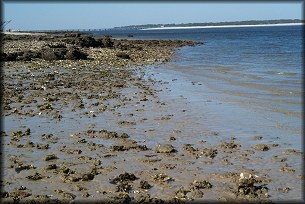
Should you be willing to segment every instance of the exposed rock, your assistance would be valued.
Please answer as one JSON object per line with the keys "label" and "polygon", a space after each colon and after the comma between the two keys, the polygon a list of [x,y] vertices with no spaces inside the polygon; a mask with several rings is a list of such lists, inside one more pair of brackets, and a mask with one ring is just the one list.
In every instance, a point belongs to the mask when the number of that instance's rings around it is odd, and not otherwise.
{"label": "exposed rock", "polygon": [[190,185],[190,189],[208,189],[213,187],[211,183],[207,181],[204,180],[202,181],[193,180],[195,181],[191,184]]}
{"label": "exposed rock", "polygon": [[177,198],[180,199],[186,199],[186,197],[187,191],[183,188],[185,187],[180,187],[175,193]]}
{"label": "exposed rock", "polygon": [[40,52],[36,52],[29,50],[25,51],[24,51],[22,55],[19,55],[16,59],[16,60],[25,61],[29,61],[35,58],[41,58],[41,56],[42,56]]}
{"label": "exposed rock", "polygon": [[244,176],[243,173],[241,173],[240,178],[237,184],[237,196],[248,196],[253,198],[258,197],[268,197],[268,188],[264,185],[258,186],[253,185],[258,182],[251,174],[247,177]]}
{"label": "exposed rock", "polygon": [[254,136],[254,140],[260,140],[264,137],[261,136]]}
{"label": "exposed rock", "polygon": [[302,151],[293,149],[289,149],[282,151],[283,154],[290,155],[298,155],[302,154]]}
{"label": "exposed rock", "polygon": [[6,61],[16,61],[17,57],[18,57],[18,53],[14,52],[15,53],[1,53],[1,60]]}
{"label": "exposed rock", "polygon": [[267,145],[265,144],[258,144],[251,147],[257,150],[263,151],[267,151],[271,148]]}
{"label": "exposed rock", "polygon": [[282,167],[280,170],[283,172],[291,173],[295,173],[295,169],[289,168],[288,164],[286,164],[283,166]]}
{"label": "exposed rock", "polygon": [[164,173],[159,173],[161,174],[157,174],[153,176],[153,179],[156,181],[158,181],[162,183],[165,182],[173,181],[173,179]]}
{"label": "exposed rock", "polygon": [[19,191],[21,190],[14,192],[2,192],[1,195],[2,198],[13,198],[15,200],[19,200],[19,199],[28,197],[32,195],[32,194],[25,191]]}
{"label": "exposed rock", "polygon": [[18,173],[23,170],[36,169],[36,167],[32,165],[27,165],[22,162],[16,162],[15,167],[15,171]]}
{"label": "exposed rock", "polygon": [[68,50],[65,48],[50,48],[48,49],[46,48],[41,50],[41,58],[45,60],[51,61],[52,60],[61,60],[65,59],[65,54],[66,54]]}
{"label": "exposed rock", "polygon": [[26,176],[26,178],[30,179],[31,180],[38,180],[43,178],[43,176],[37,172],[33,175]]}
{"label": "exposed rock", "polygon": [[30,135],[30,129],[28,128],[27,130],[23,132],[24,131],[16,131],[12,132],[12,136],[15,137],[19,137],[26,136]]}
{"label": "exposed rock", "polygon": [[150,189],[152,187],[147,181],[141,180],[140,182],[140,186],[139,187],[143,189]]}
{"label": "exposed rock", "polygon": [[123,133],[123,134],[120,135],[116,132],[104,130],[98,130],[100,131],[94,130],[89,130],[86,132],[90,137],[94,138],[98,137],[99,138],[104,138],[108,139],[113,138],[124,138],[128,137],[128,135]]}
{"label": "exposed rock", "polygon": [[81,33],[66,33],[65,32],[64,37],[68,37],[79,38],[81,35]]}
{"label": "exposed rock", "polygon": [[129,149],[127,148],[125,148],[124,145],[113,145],[109,147],[109,150],[112,151],[125,151]]}
{"label": "exposed rock", "polygon": [[208,148],[204,148],[200,153],[209,158],[212,159],[215,157],[216,157],[217,153],[218,153],[217,149]]}
{"label": "exposed rock", "polygon": [[121,125],[128,125],[126,126],[131,125],[136,125],[136,123],[135,122],[127,121],[119,121],[118,124]]}
{"label": "exposed rock", "polygon": [[233,142],[223,142],[217,146],[220,148],[225,149],[234,149],[239,147],[242,145],[236,144]]}
{"label": "exposed rock", "polygon": [[130,174],[126,172],[123,174],[121,174],[117,177],[112,180],[112,183],[120,183],[133,181],[137,179],[138,179],[134,174]]}
{"label": "exposed rock", "polygon": [[136,195],[135,194],[135,199],[136,203],[145,203],[149,204],[147,203],[152,203],[151,200],[150,195],[146,193],[141,193]]}
{"label": "exposed rock", "polygon": [[119,183],[116,187],[116,192],[124,192],[128,193],[131,189],[131,185],[130,185],[126,182],[122,182],[124,183]]}
{"label": "exposed rock", "polygon": [[48,170],[56,169],[57,167],[57,165],[55,164],[50,164],[45,168]]}
{"label": "exposed rock", "polygon": [[198,149],[195,149],[194,146],[193,148],[191,144],[185,144],[182,146],[183,150],[184,150],[190,153],[193,153],[198,152]]}
{"label": "exposed rock", "polygon": [[280,192],[287,193],[291,190],[289,187],[284,187],[286,188],[277,188],[276,190]]}
{"label": "exposed rock", "polygon": [[60,172],[63,174],[74,174],[75,172],[69,168],[64,166],[65,167],[60,168],[59,171]]}
{"label": "exposed rock", "polygon": [[57,159],[59,158],[54,154],[50,154],[52,155],[48,155],[43,159],[46,161]]}
{"label": "exposed rock", "polygon": [[117,203],[130,203],[131,199],[128,194],[129,193],[124,192],[120,192],[111,198]]}
{"label": "exposed rock", "polygon": [[72,48],[68,49],[68,50],[65,56],[65,59],[72,60],[88,59],[87,58],[88,55],[85,53],[76,48]]}
{"label": "exposed rock", "polygon": [[51,44],[47,44],[47,47],[52,48],[67,48],[66,45],[65,45],[61,43],[55,43]]}
{"label": "exposed rock", "polygon": [[173,153],[178,151],[172,146],[173,145],[168,144],[157,144],[157,146],[155,150],[156,153]]}
{"label": "exposed rock", "polygon": [[101,42],[102,47],[108,48],[112,48],[114,45],[114,43],[109,36],[106,36],[100,39],[99,40],[100,44]]}
{"label": "exposed rock", "polygon": [[130,59],[130,57],[127,53],[121,52],[120,52],[115,55],[118,57],[124,59]]}
{"label": "exposed rock", "polygon": [[83,37],[77,38],[77,40],[75,44],[76,46],[83,47],[97,47],[101,46],[100,42],[96,41],[95,38],[94,38],[90,36],[87,36]]}

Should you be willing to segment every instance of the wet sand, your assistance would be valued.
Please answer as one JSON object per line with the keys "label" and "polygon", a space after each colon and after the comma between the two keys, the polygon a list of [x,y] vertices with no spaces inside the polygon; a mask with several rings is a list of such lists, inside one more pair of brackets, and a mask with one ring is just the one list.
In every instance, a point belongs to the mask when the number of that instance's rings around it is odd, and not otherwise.
{"label": "wet sand", "polygon": [[[131,41],[111,39],[113,46],[93,47],[88,43],[78,49],[88,55],[87,59],[77,60],[60,59],[56,60],[31,59],[26,61],[24,55],[18,54],[20,60],[6,61],[3,67],[4,96],[3,100],[4,132],[2,132],[3,168],[3,186],[2,201],[33,201],[46,202],[91,201],[148,203],[206,201],[250,201],[265,202],[283,200],[289,195],[297,200],[303,199],[301,193],[303,174],[300,163],[303,159],[303,152],[287,148],[281,149],[281,144],[265,141],[263,136],[253,135],[253,139],[247,143],[205,128],[197,121],[201,119],[201,113],[191,108],[188,101],[182,96],[176,98],[170,95],[170,84],[179,82],[174,79],[158,80],[146,70],[145,66],[166,63],[174,54],[174,49],[181,46],[193,46],[197,43],[181,41]],[[14,53],[23,50],[40,50],[45,47],[59,47],[60,38],[45,38],[28,37],[18,40],[5,40],[4,53]],[[69,47],[71,41],[64,46]]]}

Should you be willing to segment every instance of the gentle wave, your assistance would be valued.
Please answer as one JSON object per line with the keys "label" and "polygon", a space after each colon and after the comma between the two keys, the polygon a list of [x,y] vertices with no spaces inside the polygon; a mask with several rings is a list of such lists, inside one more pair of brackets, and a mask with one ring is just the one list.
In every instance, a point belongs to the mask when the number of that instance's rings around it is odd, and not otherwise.
{"label": "gentle wave", "polygon": [[294,76],[298,75],[298,73],[292,72],[285,72],[271,71],[268,71],[264,72],[265,74],[276,75],[283,75],[290,76]]}

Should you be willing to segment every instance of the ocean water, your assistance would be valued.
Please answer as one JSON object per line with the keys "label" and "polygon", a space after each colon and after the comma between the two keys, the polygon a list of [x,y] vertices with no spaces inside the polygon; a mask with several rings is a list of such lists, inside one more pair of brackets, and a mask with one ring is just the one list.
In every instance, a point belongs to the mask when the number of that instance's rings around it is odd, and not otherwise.
{"label": "ocean water", "polygon": [[147,68],[149,74],[159,79],[170,82],[169,87],[173,96],[182,96],[188,99],[191,107],[204,115],[203,124],[211,129],[229,136],[234,136],[246,140],[255,135],[260,135],[272,141],[276,138],[281,138],[281,142],[289,144],[293,148],[302,149],[303,121],[303,46],[302,36],[303,26],[283,26],[281,27],[220,28],[171,30],[127,31],[106,31],[93,34],[98,35],[111,35],[117,38],[127,38],[128,33],[135,36],[129,39],[169,39],[190,40],[204,42],[206,44],[190,47],[183,47],[178,49],[173,60],[165,64]]}

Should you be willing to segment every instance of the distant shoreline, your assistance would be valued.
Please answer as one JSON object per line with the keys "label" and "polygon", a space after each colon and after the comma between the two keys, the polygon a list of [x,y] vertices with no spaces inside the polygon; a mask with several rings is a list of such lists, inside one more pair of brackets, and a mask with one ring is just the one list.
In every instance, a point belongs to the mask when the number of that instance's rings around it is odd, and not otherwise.
{"label": "distant shoreline", "polygon": [[302,23],[282,23],[280,24],[265,24],[247,25],[229,25],[211,26],[188,26],[182,27],[184,26],[165,27],[149,28],[139,29],[142,30],[161,30],[178,29],[189,29],[206,28],[230,28],[247,27],[259,27],[276,26],[296,26],[305,25]]}
{"label": "distant shoreline", "polygon": [[12,31],[13,32],[4,31],[6,32],[1,32],[1,34],[10,35],[38,35],[36,36],[41,35],[47,35],[47,33],[41,33],[35,32],[37,33],[33,32],[24,32],[20,31],[16,32]]}

